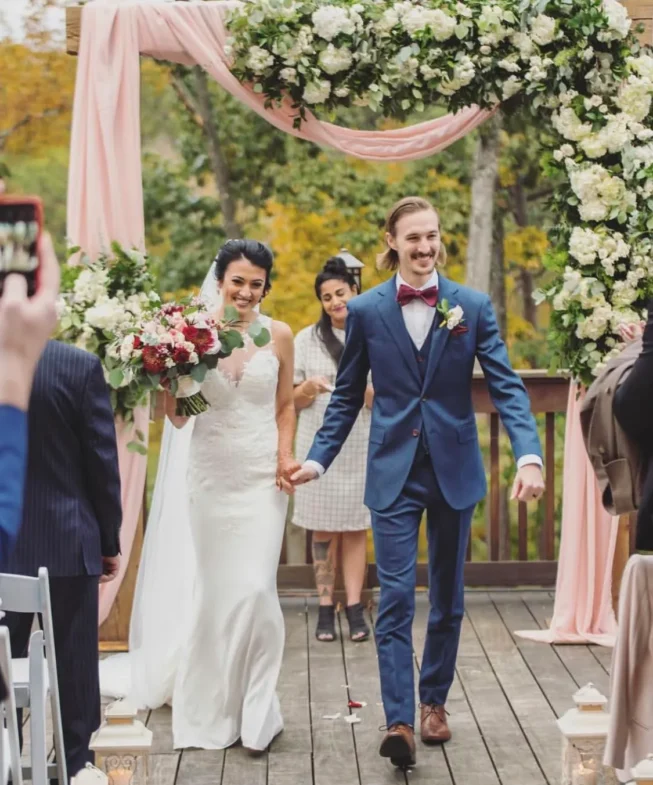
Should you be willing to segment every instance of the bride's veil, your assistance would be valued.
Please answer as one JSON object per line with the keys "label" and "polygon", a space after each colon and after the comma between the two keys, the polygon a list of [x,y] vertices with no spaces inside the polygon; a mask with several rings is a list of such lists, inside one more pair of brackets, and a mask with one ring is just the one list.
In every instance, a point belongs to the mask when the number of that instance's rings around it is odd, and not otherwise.
{"label": "bride's veil", "polygon": [[[187,624],[190,620],[196,567],[190,528],[187,483],[189,453],[194,423],[193,418],[180,430],[165,418],[159,461],[138,574],[131,618],[129,640],[129,655],[118,655],[102,661],[100,671],[102,694],[115,697],[127,696],[140,708],[155,708],[171,701],[175,675],[182,645],[187,636]],[[220,303],[213,263],[202,285],[200,296],[211,311],[218,310]]]}

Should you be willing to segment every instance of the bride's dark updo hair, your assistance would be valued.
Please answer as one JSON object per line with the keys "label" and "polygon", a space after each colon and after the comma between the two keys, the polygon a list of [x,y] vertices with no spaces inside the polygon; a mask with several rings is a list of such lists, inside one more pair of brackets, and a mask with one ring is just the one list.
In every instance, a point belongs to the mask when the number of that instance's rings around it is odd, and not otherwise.
{"label": "bride's dark updo hair", "polygon": [[[315,282],[315,291],[317,298],[321,301],[321,287],[327,280],[339,280],[346,284],[353,290],[357,291],[356,280],[344,261],[339,257],[330,257],[316,277]],[[337,366],[340,361],[344,347],[333,331],[331,320],[323,307],[319,321],[315,325],[316,334]]]}
{"label": "bride's dark updo hair", "polygon": [[243,258],[265,271],[266,279],[264,290],[264,294],[269,293],[271,286],[271,274],[274,258],[271,250],[264,244],[255,240],[243,239],[228,240],[220,250],[214,260],[215,264],[215,277],[219,282],[223,282],[229,264]]}

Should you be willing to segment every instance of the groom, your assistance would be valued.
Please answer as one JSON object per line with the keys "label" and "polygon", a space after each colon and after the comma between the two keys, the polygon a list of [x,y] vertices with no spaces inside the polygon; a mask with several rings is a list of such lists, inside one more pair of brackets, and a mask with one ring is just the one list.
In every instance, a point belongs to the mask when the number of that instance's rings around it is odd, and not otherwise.
{"label": "groom", "polygon": [[446,261],[437,211],[424,199],[409,196],[396,203],[388,215],[385,238],[388,247],[378,266],[398,271],[392,279],[350,301],[346,327],[346,342],[333,395],[306,462],[292,478],[296,485],[315,480],[326,471],[342,447],[362,407],[370,369],[374,380],[375,397],[370,434],[365,502],[371,511],[377,569],[381,590],[376,632],[382,696],[388,729],[379,752],[401,768],[415,764],[414,722],[415,718],[412,643],[419,524],[427,512],[430,613],[420,676],[421,736],[424,743],[444,743],[451,738],[444,705],[453,679],[464,605],[464,561],[474,507],[486,494],[487,487],[472,404],[472,380],[475,358],[480,361],[494,403],[509,434],[518,468],[512,495],[523,502],[539,498],[544,490],[540,444],[525,387],[511,367],[488,296],[450,281],[436,270]]}

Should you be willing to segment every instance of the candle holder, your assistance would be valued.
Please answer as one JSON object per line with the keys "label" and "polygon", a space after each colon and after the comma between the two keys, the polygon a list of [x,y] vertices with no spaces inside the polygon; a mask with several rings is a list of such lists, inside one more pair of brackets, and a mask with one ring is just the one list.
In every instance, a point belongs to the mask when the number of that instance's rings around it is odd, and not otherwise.
{"label": "candle holder", "polygon": [[556,723],[563,736],[561,785],[619,785],[614,768],[602,765],[609,723],[609,715],[605,710],[607,699],[590,683],[576,692],[573,697],[576,708],[568,710]]}
{"label": "candle holder", "polygon": [[137,711],[127,700],[120,700],[106,706],[105,720],[91,739],[90,748],[96,755],[96,765],[105,773],[109,785],[148,785],[148,763],[153,734],[137,717]]}

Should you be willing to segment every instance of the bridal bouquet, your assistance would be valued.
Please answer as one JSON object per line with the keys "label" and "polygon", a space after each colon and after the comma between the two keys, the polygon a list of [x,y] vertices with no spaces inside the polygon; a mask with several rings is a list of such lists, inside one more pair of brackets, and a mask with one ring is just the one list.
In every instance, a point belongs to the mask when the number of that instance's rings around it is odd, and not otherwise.
{"label": "bridal bouquet", "polygon": [[[207,410],[209,405],[201,390],[201,385],[208,371],[216,368],[219,359],[229,356],[233,350],[244,346],[243,334],[236,328],[239,318],[235,308],[226,308],[224,319],[217,321],[200,300],[193,298],[185,302],[165,304],[135,331],[123,337],[117,350],[122,361],[120,372],[138,380],[143,387],[151,391],[166,390],[177,399],[176,414],[180,416],[195,416]],[[270,332],[255,322],[250,326],[248,333],[257,346],[264,346],[271,340]]]}

